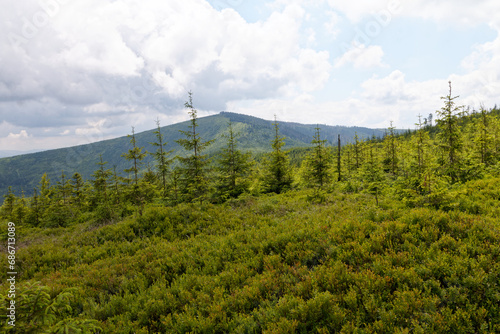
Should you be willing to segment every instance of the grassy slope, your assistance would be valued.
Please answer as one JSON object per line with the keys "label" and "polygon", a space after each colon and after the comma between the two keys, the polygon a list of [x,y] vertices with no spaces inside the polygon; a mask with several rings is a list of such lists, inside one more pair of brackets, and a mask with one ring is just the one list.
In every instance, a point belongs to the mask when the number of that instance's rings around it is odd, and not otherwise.
{"label": "grassy slope", "polygon": [[[22,247],[17,255],[21,280],[38,280],[58,291],[66,287],[78,287],[79,293],[73,308],[84,312],[84,317],[99,319],[105,332],[138,333],[157,332],[181,333],[188,332],[281,333],[296,332],[355,332],[357,328],[366,332],[491,333],[500,331],[500,224],[499,220],[500,178],[469,182],[449,195],[448,212],[431,208],[409,209],[392,200],[389,194],[382,197],[381,207],[376,207],[371,195],[330,193],[325,204],[311,204],[307,201],[308,191],[300,191],[256,198],[248,197],[221,205],[192,206],[184,204],[174,208],[149,207],[141,218],[130,217],[116,224],[105,226],[94,226],[89,222],[64,229],[50,230],[18,228],[18,233]],[[2,268],[6,253],[2,252]]]}
{"label": "grassy slope", "polygon": [[[107,167],[112,169],[115,164],[119,174],[131,164],[120,156],[130,149],[130,140],[126,136],[119,138],[78,146],[0,159],[0,195],[5,194],[10,185],[19,196],[22,189],[31,197],[34,187],[38,185],[43,174],[47,173],[52,183],[59,181],[63,169],[67,177],[71,177],[73,173],[78,172],[87,180],[97,168],[98,156],[102,154],[103,160],[108,162]],[[198,131],[204,140],[217,139],[209,148],[206,153],[210,155],[216,154],[225,145],[221,135],[227,131],[227,124],[229,120],[233,121],[235,129],[241,135],[238,139],[241,149],[259,153],[269,151],[273,133],[272,122],[249,116],[225,112],[218,115],[200,118]],[[307,125],[282,122],[280,126],[280,133],[286,137],[287,148],[308,146],[313,137],[315,125]],[[339,134],[343,137],[344,142],[351,139],[356,131],[360,137],[369,137],[373,134],[383,136],[383,131],[357,127],[321,126],[324,138],[334,142]],[[188,122],[162,127],[162,132],[168,145],[166,150],[175,149],[174,155],[185,156],[186,152],[174,141],[182,137],[178,130],[188,130]],[[156,150],[148,143],[157,142],[153,130],[136,134],[137,145],[151,151]],[[151,162],[151,158],[147,157],[146,162]]]}

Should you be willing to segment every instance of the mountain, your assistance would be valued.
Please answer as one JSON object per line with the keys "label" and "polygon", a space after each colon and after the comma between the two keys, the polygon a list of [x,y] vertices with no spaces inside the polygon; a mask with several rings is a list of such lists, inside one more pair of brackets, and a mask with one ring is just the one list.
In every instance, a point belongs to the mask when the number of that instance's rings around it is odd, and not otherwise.
{"label": "mountain", "polygon": [[0,150],[0,158],[11,157],[19,155],[23,155],[38,152],[42,150],[31,150],[27,151],[9,150]]}
{"label": "mountain", "polygon": [[[0,196],[6,193],[9,186],[19,195],[23,191],[28,195],[32,194],[33,188],[37,186],[43,174],[46,172],[53,185],[60,179],[62,170],[68,179],[77,171],[87,180],[97,168],[98,156],[102,154],[103,160],[108,162],[107,169],[115,166],[118,173],[129,167],[129,162],[120,156],[130,149],[130,138],[124,136],[118,138],[72,147],[52,150],[4,158],[0,159]],[[238,144],[241,150],[256,153],[268,152],[271,148],[270,143],[273,137],[273,122],[250,116],[227,112],[222,112],[216,115],[198,118],[198,132],[204,140],[216,139],[206,152],[209,155],[215,155],[226,144],[221,135],[227,131],[228,121],[232,122],[234,130],[239,133]],[[334,144],[339,134],[343,143],[351,142],[356,132],[360,138],[366,138],[374,136],[380,137],[384,136],[384,130],[359,127],[334,126],[320,125],[322,138]],[[279,122],[280,134],[285,136],[286,148],[303,147],[308,147],[313,137],[316,125],[311,125],[287,122]],[[187,152],[174,141],[183,137],[179,130],[188,130],[189,121],[161,127],[168,150],[175,149],[173,155],[186,156]],[[151,152],[156,149],[149,143],[156,141],[155,129],[136,134],[137,145]],[[149,156],[145,163],[153,163]]]}

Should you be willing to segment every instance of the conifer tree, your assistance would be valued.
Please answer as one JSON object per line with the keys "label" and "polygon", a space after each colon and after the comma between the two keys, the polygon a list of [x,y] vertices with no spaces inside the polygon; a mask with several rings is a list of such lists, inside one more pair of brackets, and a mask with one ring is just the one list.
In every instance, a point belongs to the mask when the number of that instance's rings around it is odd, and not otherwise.
{"label": "conifer tree", "polygon": [[24,194],[24,190],[23,192],[22,190],[21,197],[17,199],[15,207],[13,212],[14,220],[20,223],[24,223],[26,220],[26,218],[29,218],[29,209],[27,205],[27,201]]}
{"label": "conifer tree", "polygon": [[48,174],[44,173],[41,179],[39,187],[40,193],[39,199],[41,215],[43,217],[48,209],[49,205],[51,204],[52,198],[53,190],[50,184],[50,180],[47,175]]}
{"label": "conifer tree", "polygon": [[100,167],[93,173],[93,183],[94,189],[100,199],[103,199],[106,204],[108,200],[108,195],[107,191],[109,183],[109,179],[112,172],[108,169],[105,169],[105,165],[109,162],[103,161],[102,154],[99,154],[99,163],[95,163]]}
{"label": "conifer tree", "polygon": [[119,204],[119,203],[122,198],[123,184],[120,182],[124,180],[125,179],[127,182],[128,178],[121,178],[118,174],[116,168],[117,170],[117,165],[113,165],[113,168],[110,181],[111,191],[111,195],[112,203],[115,204]]}
{"label": "conifer tree", "polygon": [[133,173],[132,188],[127,194],[132,203],[138,207],[139,215],[142,215],[142,211],[144,204],[144,195],[139,185],[139,174],[140,168],[143,164],[143,159],[147,156],[148,152],[144,151],[144,147],[138,147],[136,142],[135,131],[134,127],[132,127],[132,135],[127,135],[130,139],[130,143],[132,144],[132,148],[127,151],[129,152],[122,154],[125,159],[132,162],[132,166],[124,170],[127,173]]}
{"label": "conifer tree", "polygon": [[422,178],[424,167],[425,166],[424,155],[425,140],[424,135],[425,137],[426,132],[424,132],[422,123],[421,119],[421,115],[418,115],[418,118],[419,122],[415,125],[417,126],[416,141],[416,151],[417,171],[418,179],[421,180]]}
{"label": "conifer tree", "polygon": [[330,182],[332,178],[331,171],[331,156],[325,147],[326,143],[326,140],[322,140],[320,134],[320,129],[317,125],[315,129],[315,133],[311,143],[314,145],[313,151],[304,161],[305,176],[309,182],[309,186],[322,188],[326,184]]}
{"label": "conifer tree", "polygon": [[105,169],[105,166],[108,162],[103,161],[102,154],[99,154],[99,163],[95,163],[100,167],[92,174],[93,179],[92,181],[94,189],[93,206],[97,211],[98,218],[103,221],[110,220],[112,215],[109,200],[108,192],[108,188],[110,180],[111,171],[109,169]]}
{"label": "conifer tree", "polygon": [[158,141],[149,143],[158,148],[155,153],[150,153],[156,161],[158,174],[161,181],[161,186],[163,197],[166,197],[167,187],[167,179],[169,171],[169,167],[172,162],[172,159],[168,159],[168,156],[175,150],[166,151],[164,147],[168,144],[164,140],[163,135],[161,132],[160,124],[160,120],[156,119],[157,129],[154,133]]}
{"label": "conifer tree", "polygon": [[436,122],[441,131],[438,135],[441,143],[440,146],[445,156],[445,161],[442,161],[443,166],[446,174],[450,176],[452,183],[457,182],[460,176],[460,151],[462,147],[462,142],[461,133],[459,125],[459,121],[461,116],[460,110],[461,106],[456,106],[455,101],[459,96],[452,96],[452,91],[451,80],[449,83],[449,94],[445,97],[441,97],[444,101],[445,105],[441,109],[437,111],[439,118]]}
{"label": "conifer tree", "polygon": [[84,199],[84,185],[85,185],[81,175],[77,172],[75,172],[69,182],[71,193],[72,200],[75,205],[79,208],[83,205]]}
{"label": "conifer tree", "polygon": [[369,193],[373,194],[375,196],[377,207],[379,203],[378,199],[380,191],[383,185],[383,174],[382,167],[378,158],[373,151],[374,144],[369,146],[369,151],[367,161],[363,165],[361,172],[364,184]]}
{"label": "conifer tree", "polygon": [[357,134],[357,132],[355,132],[353,149],[354,149],[355,168],[356,170],[359,169],[360,165],[361,155],[361,143]]}
{"label": "conifer tree", "polygon": [[475,135],[473,139],[476,149],[478,153],[481,164],[490,165],[492,161],[492,143],[491,124],[490,126],[491,121],[487,111],[484,107],[481,107],[480,116],[476,121],[475,128]]}
{"label": "conifer tree", "polygon": [[39,202],[39,198],[36,187],[33,190],[33,196],[30,203],[30,210],[31,208],[29,219],[28,217],[29,222],[32,222],[34,226],[38,226],[40,224],[41,212]]}
{"label": "conifer tree", "polygon": [[395,128],[391,120],[387,135],[384,141],[386,148],[386,159],[384,160],[384,164],[391,173],[394,178],[397,173],[397,165],[398,161],[397,154],[397,144],[395,132]]}
{"label": "conifer tree", "polygon": [[132,127],[132,135],[128,135],[130,138],[130,143],[132,144],[132,148],[127,153],[121,154],[125,159],[134,163],[130,168],[124,170],[128,173],[133,172],[134,177],[133,181],[135,186],[138,187],[139,179],[138,175],[140,166],[143,164],[142,160],[146,157],[148,152],[144,151],[144,147],[137,147],[136,141],[134,127]]}
{"label": "conifer tree", "polygon": [[64,173],[64,171],[61,171],[61,180],[57,182],[57,195],[59,200],[62,200],[62,204],[65,205],[67,204],[67,201],[71,191],[71,186],[68,182]]}
{"label": "conifer tree", "polygon": [[197,131],[198,124],[197,119],[197,111],[193,105],[192,92],[188,92],[188,100],[185,104],[185,108],[189,109],[190,123],[188,131],[178,130],[186,137],[175,141],[185,149],[193,153],[188,157],[178,157],[182,166],[181,173],[181,189],[186,201],[190,202],[197,201],[202,202],[208,191],[208,173],[207,168],[209,161],[206,155],[202,153],[214,140],[204,141]]}
{"label": "conifer tree", "polygon": [[222,199],[235,198],[248,190],[250,183],[248,177],[252,164],[249,153],[242,153],[237,147],[237,142],[236,138],[237,134],[234,133],[231,121],[228,122],[228,134],[224,134],[223,137],[227,139],[227,146],[223,148],[218,160],[218,183],[217,187],[218,197]]}
{"label": "conifer tree", "polygon": [[4,199],[2,207],[1,206],[2,212],[2,216],[8,219],[12,219],[12,217],[16,200],[16,197],[13,192],[11,186],[9,186],[8,189],[8,193],[4,195],[3,194]]}
{"label": "conifer tree", "polygon": [[275,135],[272,145],[273,150],[263,163],[265,168],[263,179],[263,189],[265,193],[269,193],[273,192],[278,194],[289,188],[292,183],[292,179],[290,165],[288,155],[281,149],[285,144],[284,137],[279,134],[279,127],[275,117],[274,127]]}
{"label": "conifer tree", "polygon": [[338,138],[337,156],[337,170],[338,176],[337,181],[340,182],[342,178],[341,171],[341,137],[339,133]]}

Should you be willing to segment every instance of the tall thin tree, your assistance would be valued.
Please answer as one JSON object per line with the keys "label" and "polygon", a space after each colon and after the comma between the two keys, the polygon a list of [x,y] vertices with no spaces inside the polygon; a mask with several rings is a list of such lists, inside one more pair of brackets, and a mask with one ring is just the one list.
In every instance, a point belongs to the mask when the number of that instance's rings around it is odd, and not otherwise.
{"label": "tall thin tree", "polygon": [[449,85],[449,95],[440,98],[444,101],[444,105],[437,113],[439,117],[436,122],[441,131],[438,135],[441,143],[441,148],[446,157],[446,161],[442,161],[446,175],[449,175],[453,183],[458,181],[460,172],[460,157],[459,157],[462,146],[462,139],[459,122],[462,115],[460,111],[461,106],[457,106],[455,100],[460,96],[452,96],[452,86],[450,80]]}
{"label": "tall thin tree", "polygon": [[193,153],[188,157],[179,157],[179,161],[183,167],[181,171],[182,177],[181,181],[182,187],[182,191],[186,200],[190,202],[197,200],[201,203],[206,196],[208,189],[208,183],[207,166],[209,162],[206,155],[202,153],[207,147],[213,143],[213,139],[205,142],[197,131],[198,124],[197,117],[197,110],[194,108],[192,96],[192,92],[188,92],[188,100],[185,104],[185,108],[189,109],[188,113],[191,119],[188,131],[178,130],[186,137],[175,141],[185,149]]}
{"label": "tall thin tree", "polygon": [[269,193],[273,192],[278,194],[289,188],[292,183],[292,178],[289,159],[286,153],[282,149],[285,144],[284,137],[279,134],[279,127],[275,115],[274,130],[275,134],[274,139],[272,142],[272,151],[267,159],[264,160],[265,172],[264,171],[263,184],[264,192]]}
{"label": "tall thin tree", "polygon": [[167,186],[167,179],[169,171],[169,167],[173,160],[168,158],[170,154],[174,151],[173,149],[168,151],[164,147],[168,144],[164,140],[163,134],[161,132],[160,121],[158,118],[156,121],[157,129],[153,132],[156,136],[157,142],[153,142],[149,143],[157,148],[156,152],[150,153],[156,161],[157,165],[156,165],[159,178],[160,177],[162,192],[164,197],[166,196]]}

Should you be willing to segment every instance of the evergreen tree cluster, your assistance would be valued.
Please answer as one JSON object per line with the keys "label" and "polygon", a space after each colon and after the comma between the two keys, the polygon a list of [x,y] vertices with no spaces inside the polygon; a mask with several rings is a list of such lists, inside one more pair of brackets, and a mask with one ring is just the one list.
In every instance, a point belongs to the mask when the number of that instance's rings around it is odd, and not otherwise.
{"label": "evergreen tree cluster", "polygon": [[[62,170],[60,179],[54,184],[44,175],[31,197],[18,197],[9,189],[0,212],[3,218],[42,227],[61,227],[93,217],[100,222],[109,222],[134,213],[141,215],[146,203],[173,206],[182,203],[221,203],[244,194],[279,193],[298,188],[309,188],[314,191],[310,199],[321,200],[325,192],[338,187],[346,192],[364,192],[372,195],[377,203],[380,194],[385,191],[393,192],[396,197],[412,206],[439,205],[450,185],[480,178],[485,175],[498,173],[500,158],[500,118],[496,109],[465,112],[464,108],[456,105],[457,96],[453,96],[450,83],[449,94],[442,98],[444,103],[432,125],[432,113],[423,121],[420,115],[415,131],[400,133],[391,122],[383,139],[361,139],[356,135],[352,143],[342,143],[339,135],[338,143],[329,146],[321,136],[321,127],[316,127],[311,143],[312,148],[293,153],[294,164],[290,162],[290,153],[284,150],[285,138],[279,132],[279,125],[275,118],[271,152],[258,159],[238,149],[238,135],[230,122],[225,136],[226,145],[218,155],[210,159],[204,152],[215,140],[202,138],[197,131],[197,114],[191,92],[185,105],[190,117],[190,124],[187,130],[180,131],[185,137],[176,142],[191,154],[186,157],[173,156],[173,151],[167,151],[159,120],[156,121],[156,141],[151,143],[155,151],[149,152],[136,145],[134,127],[130,139],[130,149],[122,155],[131,165],[121,173],[108,165],[101,155],[96,163],[97,167],[90,180],[84,180],[78,172],[68,177]],[[150,154],[155,160],[154,166],[145,166],[143,159]]]}

